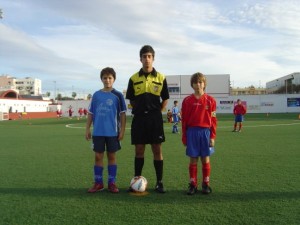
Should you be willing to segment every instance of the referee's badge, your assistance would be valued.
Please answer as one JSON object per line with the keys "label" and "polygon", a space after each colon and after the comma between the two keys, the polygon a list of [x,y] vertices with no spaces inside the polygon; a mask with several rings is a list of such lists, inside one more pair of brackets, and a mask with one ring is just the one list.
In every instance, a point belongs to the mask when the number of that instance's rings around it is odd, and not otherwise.
{"label": "referee's badge", "polygon": [[154,88],[153,86],[154,92],[158,92],[159,89],[158,86],[154,86]]}

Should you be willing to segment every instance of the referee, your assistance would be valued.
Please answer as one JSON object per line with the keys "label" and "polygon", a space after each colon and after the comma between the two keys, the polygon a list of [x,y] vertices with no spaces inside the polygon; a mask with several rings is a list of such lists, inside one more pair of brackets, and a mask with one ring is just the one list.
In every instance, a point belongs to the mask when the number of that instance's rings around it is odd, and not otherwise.
{"label": "referee", "polygon": [[[163,124],[162,110],[166,107],[169,97],[167,82],[165,76],[154,69],[153,65],[155,54],[154,49],[149,45],[144,45],[140,51],[140,60],[142,64],[142,68],[130,77],[126,95],[126,99],[129,99],[132,107],[133,120],[131,126],[131,142],[135,147],[135,151],[134,170],[135,176],[141,176],[144,163],[144,153],[146,144],[150,144],[153,154],[153,161],[157,179],[155,189],[156,192],[161,193],[165,193],[165,191],[162,180],[163,174],[163,166],[162,143],[165,139]],[[130,187],[128,191],[133,191]]]}

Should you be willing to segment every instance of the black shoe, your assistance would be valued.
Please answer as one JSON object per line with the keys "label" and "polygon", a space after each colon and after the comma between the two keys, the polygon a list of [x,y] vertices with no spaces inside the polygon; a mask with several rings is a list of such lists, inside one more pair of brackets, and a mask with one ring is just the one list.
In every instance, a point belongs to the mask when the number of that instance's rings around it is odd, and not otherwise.
{"label": "black shoe", "polygon": [[129,193],[132,192],[136,192],[130,187],[125,191]]}
{"label": "black shoe", "polygon": [[204,194],[208,194],[212,193],[212,190],[210,186],[205,184],[202,184],[202,193]]}
{"label": "black shoe", "polygon": [[196,186],[190,183],[189,184],[189,189],[187,193],[187,195],[193,195],[198,191]]}
{"label": "black shoe", "polygon": [[166,192],[163,186],[163,183],[160,181],[159,183],[158,181],[155,187],[155,191],[158,193],[166,193]]}

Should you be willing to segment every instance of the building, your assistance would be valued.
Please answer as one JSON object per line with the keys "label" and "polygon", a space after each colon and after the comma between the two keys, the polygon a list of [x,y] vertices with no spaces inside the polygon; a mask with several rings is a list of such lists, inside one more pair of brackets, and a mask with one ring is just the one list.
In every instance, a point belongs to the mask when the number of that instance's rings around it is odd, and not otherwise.
{"label": "building", "polygon": [[0,76],[0,91],[13,90],[14,90],[20,94],[21,95],[34,95],[36,96],[41,95],[42,91],[42,85],[41,80],[34,78],[28,77],[20,79],[15,78],[7,75],[4,75]]}
{"label": "building", "polygon": [[276,79],[268,82],[266,84],[267,93],[270,94],[271,94],[275,93],[281,89],[283,89],[285,94],[293,94],[297,92],[294,88],[293,90],[294,87],[300,85],[300,72],[295,72],[290,74]]}
{"label": "building", "polygon": [[231,88],[230,91],[230,95],[236,95],[234,96],[239,95],[263,95],[267,93],[267,92],[266,88],[260,88],[262,87],[256,88],[253,86],[249,86],[251,87],[241,88]]}
{"label": "building", "polygon": [[18,92],[18,89],[17,91],[15,83],[16,79],[16,78],[6,75],[1,75],[0,78],[0,91],[13,90]]}
{"label": "building", "polygon": [[[190,84],[190,81],[191,75],[167,75],[166,77],[168,85],[169,90],[170,98],[183,98],[193,93],[193,90]],[[206,75],[207,81],[207,85],[206,92],[214,97],[226,97],[230,95],[230,75],[228,74],[217,74],[213,75]]]}

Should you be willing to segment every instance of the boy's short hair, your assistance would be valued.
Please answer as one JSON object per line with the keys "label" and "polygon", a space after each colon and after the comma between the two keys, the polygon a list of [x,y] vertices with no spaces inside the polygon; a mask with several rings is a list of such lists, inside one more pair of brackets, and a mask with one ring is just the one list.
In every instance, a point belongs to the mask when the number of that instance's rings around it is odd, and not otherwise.
{"label": "boy's short hair", "polygon": [[144,45],[140,50],[140,58],[142,58],[142,55],[146,53],[149,53],[150,52],[153,56],[154,59],[155,53],[155,52],[153,48],[151,47],[153,46],[148,45]]}
{"label": "boy's short hair", "polygon": [[105,75],[111,75],[115,78],[113,79],[116,80],[116,73],[113,68],[109,67],[105,67],[107,68],[104,68],[101,70],[100,77],[102,81],[102,77]]}
{"label": "boy's short hair", "polygon": [[207,83],[207,81],[205,75],[199,72],[198,72],[194,74],[193,74],[190,80],[191,87],[193,87],[193,83],[197,83],[198,81],[203,82],[204,82],[205,85],[204,90],[205,90]]}
{"label": "boy's short hair", "polygon": [[177,99],[176,101],[175,99],[174,104],[178,103]]}

